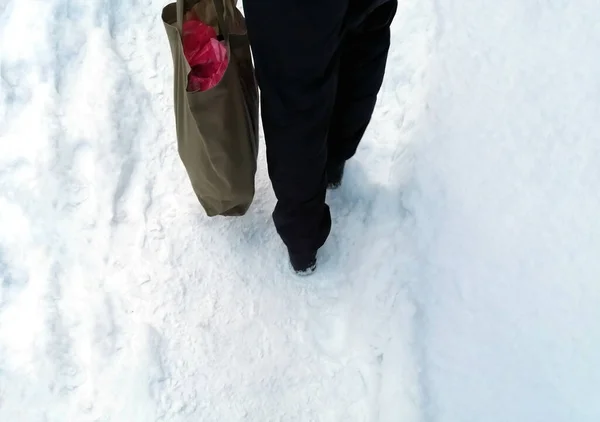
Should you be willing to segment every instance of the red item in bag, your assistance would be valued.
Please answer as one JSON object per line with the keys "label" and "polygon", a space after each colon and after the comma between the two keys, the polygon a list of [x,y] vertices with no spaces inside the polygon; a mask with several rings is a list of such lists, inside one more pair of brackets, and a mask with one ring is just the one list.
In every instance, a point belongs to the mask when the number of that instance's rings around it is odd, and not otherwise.
{"label": "red item in bag", "polygon": [[212,27],[205,24],[199,20],[195,14],[191,14],[191,17],[183,23],[183,42],[184,54],[189,64],[192,69],[188,77],[188,91],[205,91],[217,85],[223,76],[227,67],[228,61],[227,50],[223,43],[217,40],[217,33]]}

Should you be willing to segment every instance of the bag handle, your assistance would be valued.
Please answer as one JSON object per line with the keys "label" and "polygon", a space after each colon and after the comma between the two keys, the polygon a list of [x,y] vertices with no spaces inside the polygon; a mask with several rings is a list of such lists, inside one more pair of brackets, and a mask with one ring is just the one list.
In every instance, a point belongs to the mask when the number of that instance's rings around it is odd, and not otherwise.
{"label": "bag handle", "polygon": [[[215,8],[219,28],[225,40],[229,40],[229,28],[225,21],[225,13],[224,0],[211,0]],[[184,16],[185,0],[177,0],[176,9],[177,7],[177,27],[181,34],[182,30]]]}
{"label": "bag handle", "polygon": [[184,0],[177,0],[176,3],[176,18],[177,18],[176,22],[176,26],[180,33],[181,35],[182,33],[182,28],[184,12]]}

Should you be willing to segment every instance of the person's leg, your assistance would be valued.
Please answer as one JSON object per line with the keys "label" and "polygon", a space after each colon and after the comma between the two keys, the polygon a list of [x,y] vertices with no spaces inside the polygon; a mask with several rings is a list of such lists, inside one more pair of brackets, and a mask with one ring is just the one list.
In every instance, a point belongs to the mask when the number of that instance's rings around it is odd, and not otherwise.
{"label": "person's leg", "polygon": [[254,57],[258,83],[261,90],[262,119],[265,136],[269,174],[278,201],[272,216],[278,232],[288,249],[293,266],[298,271],[310,269],[317,251],[327,239],[331,226],[330,211],[325,202],[326,188],[327,135],[337,87],[338,52],[346,8],[346,0],[244,0],[244,9],[249,37]]}
{"label": "person's leg", "polygon": [[332,187],[336,187],[341,181],[344,163],[354,155],[370,121],[384,76],[390,44],[390,26],[397,9],[397,0],[389,0],[360,20],[355,28],[349,28],[342,43],[338,88],[335,106],[328,138],[328,164],[329,182]]}

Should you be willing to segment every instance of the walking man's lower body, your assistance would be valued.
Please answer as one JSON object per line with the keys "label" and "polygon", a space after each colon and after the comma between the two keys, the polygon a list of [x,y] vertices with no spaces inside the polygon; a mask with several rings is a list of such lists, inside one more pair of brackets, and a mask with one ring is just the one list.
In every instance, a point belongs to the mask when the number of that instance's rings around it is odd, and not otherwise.
{"label": "walking man's lower body", "polygon": [[293,269],[300,274],[311,273],[316,267],[317,250],[325,243],[331,229],[331,214],[325,200],[327,187],[335,188],[341,184],[345,162],[354,155],[370,121],[384,76],[390,43],[390,25],[397,10],[397,0],[244,0],[244,8],[261,94],[262,119],[265,136],[269,174],[277,200],[273,216],[276,228],[287,248]]}

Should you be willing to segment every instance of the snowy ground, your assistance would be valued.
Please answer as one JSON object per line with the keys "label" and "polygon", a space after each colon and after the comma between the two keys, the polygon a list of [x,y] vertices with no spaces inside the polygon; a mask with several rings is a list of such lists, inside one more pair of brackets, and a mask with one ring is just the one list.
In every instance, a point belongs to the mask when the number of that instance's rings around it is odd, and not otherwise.
{"label": "snowy ground", "polygon": [[274,200],[261,156],[257,198],[248,216],[238,219],[207,219],[195,201],[175,147],[169,50],[159,16],[163,3],[155,0],[128,1],[4,0],[0,14],[0,421],[46,422],[331,421],[472,422],[597,422],[600,418],[600,199],[600,33],[593,0],[473,2],[402,0],[393,29],[393,52],[375,118],[341,190],[330,195],[335,232],[322,252],[320,272],[305,280],[291,276],[285,264],[285,253],[269,219]]}

